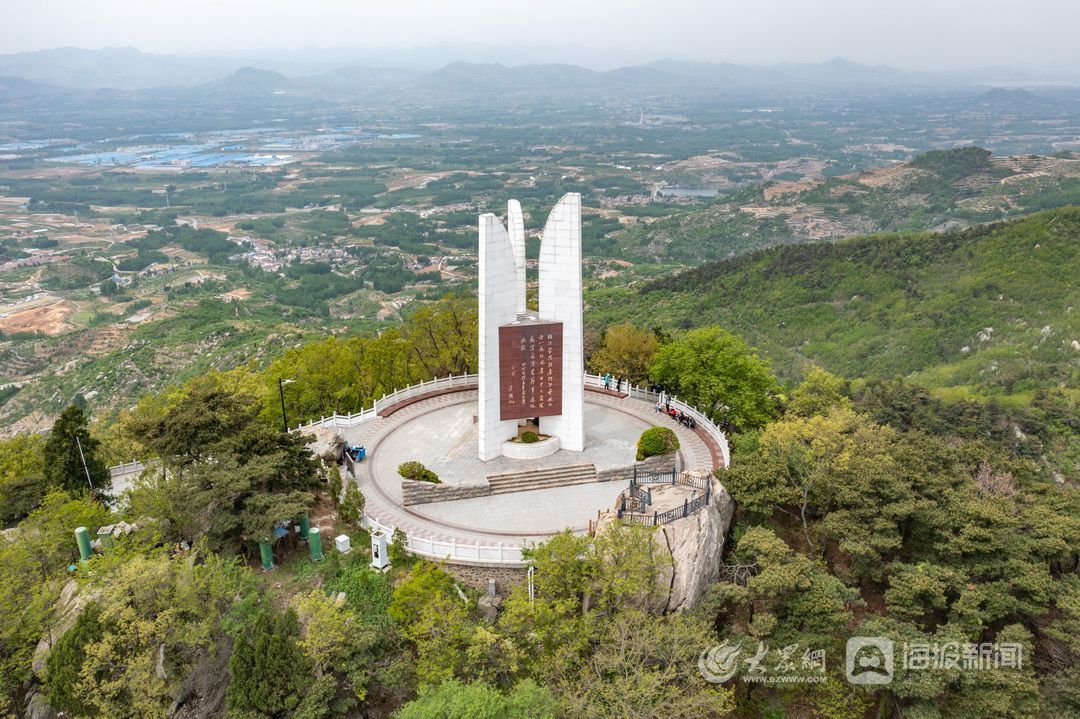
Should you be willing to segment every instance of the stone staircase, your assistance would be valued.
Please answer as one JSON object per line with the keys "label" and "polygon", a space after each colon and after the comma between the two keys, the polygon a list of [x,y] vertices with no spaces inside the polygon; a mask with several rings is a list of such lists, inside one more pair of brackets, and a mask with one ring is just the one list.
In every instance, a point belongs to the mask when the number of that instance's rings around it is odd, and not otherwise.
{"label": "stone staircase", "polygon": [[589,463],[557,467],[487,475],[492,495],[592,483],[598,481],[595,465]]}

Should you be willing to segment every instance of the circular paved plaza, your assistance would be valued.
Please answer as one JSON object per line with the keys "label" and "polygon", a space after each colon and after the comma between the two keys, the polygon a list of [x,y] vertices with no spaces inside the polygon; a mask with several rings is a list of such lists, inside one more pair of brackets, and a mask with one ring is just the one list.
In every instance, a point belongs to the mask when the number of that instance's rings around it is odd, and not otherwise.
{"label": "circular paved plaza", "polygon": [[591,391],[585,392],[585,450],[577,453],[564,450],[537,460],[514,460],[502,457],[486,462],[479,461],[476,418],[478,394],[473,388],[421,399],[378,419],[341,431],[350,443],[366,445],[369,458],[357,466],[357,480],[366,500],[365,514],[383,525],[401,528],[410,536],[466,544],[521,546],[539,541],[567,527],[581,533],[600,510],[610,509],[626,486],[626,481],[606,481],[404,506],[398,464],[416,459],[438,474],[442,483],[449,486],[482,483],[490,475],[592,463],[598,471],[633,465],[637,438],[649,425],[668,426],[677,432],[681,446],[677,458],[679,469],[713,467],[709,446],[697,432],[686,428],[655,412],[648,402]]}

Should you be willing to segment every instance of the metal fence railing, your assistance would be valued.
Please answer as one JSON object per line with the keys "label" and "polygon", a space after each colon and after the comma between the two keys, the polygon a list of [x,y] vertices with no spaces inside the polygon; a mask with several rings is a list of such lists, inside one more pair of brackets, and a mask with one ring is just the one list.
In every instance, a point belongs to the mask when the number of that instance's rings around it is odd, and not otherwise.
{"label": "metal fence railing", "polygon": [[643,507],[650,506],[652,502],[651,490],[647,488],[643,488],[632,480],[628,492],[629,497],[639,502],[640,506]]}
{"label": "metal fence railing", "polygon": [[669,471],[662,472],[638,471],[636,464],[631,482],[631,486],[642,484],[667,484],[687,486],[702,490],[708,490],[712,484],[708,475],[700,476],[684,472],[677,472],[674,467]]}
{"label": "metal fence railing", "polygon": [[661,512],[634,511],[634,503],[625,499],[629,495],[623,494],[617,509],[617,518],[624,523],[648,526],[660,526],[687,517],[708,506],[711,500],[711,488],[707,488],[704,494],[685,499],[683,504]]}

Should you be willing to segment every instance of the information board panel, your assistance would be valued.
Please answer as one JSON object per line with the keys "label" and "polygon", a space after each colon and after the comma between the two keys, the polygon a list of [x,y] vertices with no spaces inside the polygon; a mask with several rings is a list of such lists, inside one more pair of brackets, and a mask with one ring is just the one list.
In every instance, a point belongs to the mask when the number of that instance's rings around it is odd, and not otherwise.
{"label": "information board panel", "polygon": [[534,322],[500,326],[499,332],[500,386],[500,419],[505,420],[562,415],[562,376],[563,326],[561,322]]}

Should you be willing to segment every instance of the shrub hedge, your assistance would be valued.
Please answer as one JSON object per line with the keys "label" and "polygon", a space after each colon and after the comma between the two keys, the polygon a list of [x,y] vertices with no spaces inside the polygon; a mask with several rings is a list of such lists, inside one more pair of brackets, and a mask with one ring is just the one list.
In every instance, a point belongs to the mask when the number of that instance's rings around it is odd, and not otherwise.
{"label": "shrub hedge", "polygon": [[440,483],[440,479],[436,473],[428,469],[420,461],[407,461],[398,466],[398,472],[403,478],[434,483]]}
{"label": "shrub hedge", "polygon": [[665,427],[653,427],[643,432],[638,441],[636,460],[641,461],[649,457],[672,453],[679,449],[679,441],[674,431]]}

